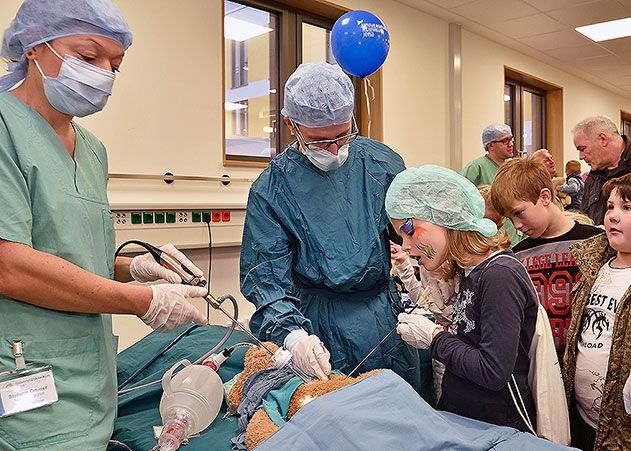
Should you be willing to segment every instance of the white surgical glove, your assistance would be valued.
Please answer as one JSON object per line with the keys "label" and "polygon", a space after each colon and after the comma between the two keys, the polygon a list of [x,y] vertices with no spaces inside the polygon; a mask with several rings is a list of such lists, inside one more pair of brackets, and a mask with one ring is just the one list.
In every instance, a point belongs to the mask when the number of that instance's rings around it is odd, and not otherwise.
{"label": "white surgical glove", "polygon": [[630,374],[626,381],[626,382],[623,389],[623,397],[625,409],[627,414],[631,414],[631,371]]}
{"label": "white surgical glove", "polygon": [[147,311],[140,319],[154,329],[160,332],[166,332],[176,328],[184,324],[192,322],[199,325],[203,325],[207,324],[206,317],[196,308],[189,301],[194,298],[203,298],[207,293],[206,288],[183,285],[159,284],[150,286],[154,295]]}
{"label": "white surgical glove", "polygon": [[429,349],[432,341],[434,332],[442,327],[423,316],[412,314],[400,313],[398,316],[398,320],[397,331],[405,342],[418,349]]}
{"label": "white surgical glove", "polygon": [[391,241],[390,242],[390,246],[391,258],[393,266],[399,266],[409,262],[409,255],[403,250],[401,246]]}
{"label": "white surgical glove", "polygon": [[[162,279],[172,283],[182,283],[181,277],[174,272],[166,268],[156,261],[150,253],[146,253],[133,258],[129,266],[130,273],[134,280],[141,282],[150,282]],[[204,277],[203,271],[197,267],[180,251],[172,244],[167,244],[159,248],[164,252],[179,262],[193,273],[197,277]]]}
{"label": "white surgical glove", "polygon": [[305,373],[316,377],[323,380],[327,380],[331,371],[330,354],[324,345],[317,336],[308,334],[304,330],[300,329],[291,332],[286,338],[284,346],[291,351],[293,364]]}

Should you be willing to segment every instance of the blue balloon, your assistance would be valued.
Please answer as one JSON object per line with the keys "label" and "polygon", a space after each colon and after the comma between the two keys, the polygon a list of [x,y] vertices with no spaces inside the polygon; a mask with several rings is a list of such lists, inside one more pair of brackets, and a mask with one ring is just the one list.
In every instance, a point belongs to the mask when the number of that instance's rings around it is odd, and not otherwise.
{"label": "blue balloon", "polygon": [[380,68],[386,59],[390,45],[390,40],[388,30],[380,19],[369,11],[357,10],[343,14],[334,24],[331,34],[331,46],[334,57],[343,70],[352,75],[362,78],[371,74]]}

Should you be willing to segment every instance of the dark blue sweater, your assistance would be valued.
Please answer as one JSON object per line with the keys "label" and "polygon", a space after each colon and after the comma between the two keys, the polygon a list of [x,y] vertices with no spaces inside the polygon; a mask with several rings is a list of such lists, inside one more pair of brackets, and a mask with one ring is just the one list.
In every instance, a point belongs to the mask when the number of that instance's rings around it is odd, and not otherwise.
{"label": "dark blue sweater", "polygon": [[431,349],[432,357],[445,364],[446,368],[442,383],[442,396],[438,405],[439,409],[498,425],[514,427],[523,431],[527,430],[514,405],[507,386],[513,373],[531,420],[535,424],[535,406],[527,380],[530,361],[528,354],[534,332],[537,312],[537,297],[527,272],[511,251],[505,251],[487,259],[474,268],[463,280],[455,302],[451,330],[439,333],[432,342]]}

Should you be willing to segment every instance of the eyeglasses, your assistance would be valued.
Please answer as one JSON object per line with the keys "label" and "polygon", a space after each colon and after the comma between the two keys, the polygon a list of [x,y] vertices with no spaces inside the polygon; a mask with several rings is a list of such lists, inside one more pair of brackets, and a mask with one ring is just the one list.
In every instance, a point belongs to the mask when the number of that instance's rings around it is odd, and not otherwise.
{"label": "eyeglasses", "polygon": [[332,144],[335,144],[338,148],[350,143],[355,140],[359,133],[354,116],[352,119],[351,133],[333,139],[325,140],[305,141],[304,137],[301,132],[298,125],[292,121],[296,131],[297,137],[302,143],[304,147],[310,150],[328,150]]}
{"label": "eyeglasses", "polygon": [[409,218],[404,220],[404,221],[399,228],[400,230],[409,236],[413,236],[414,234],[414,230],[413,219]]}
{"label": "eyeglasses", "polygon": [[505,145],[508,145],[514,141],[514,139],[513,137],[509,137],[501,140],[493,141],[491,142],[497,143],[501,143]]}

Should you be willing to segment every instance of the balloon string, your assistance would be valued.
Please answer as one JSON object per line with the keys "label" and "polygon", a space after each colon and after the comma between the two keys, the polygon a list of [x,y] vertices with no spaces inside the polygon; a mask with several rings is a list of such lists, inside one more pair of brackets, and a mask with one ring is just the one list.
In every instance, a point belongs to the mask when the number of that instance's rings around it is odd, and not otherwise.
{"label": "balloon string", "polygon": [[[374,89],[368,77],[363,78],[364,84],[364,91],[366,99],[367,114],[368,116],[367,137],[371,139],[371,110],[370,106],[375,97]],[[371,91],[371,95],[369,97],[368,91],[369,87]]]}

